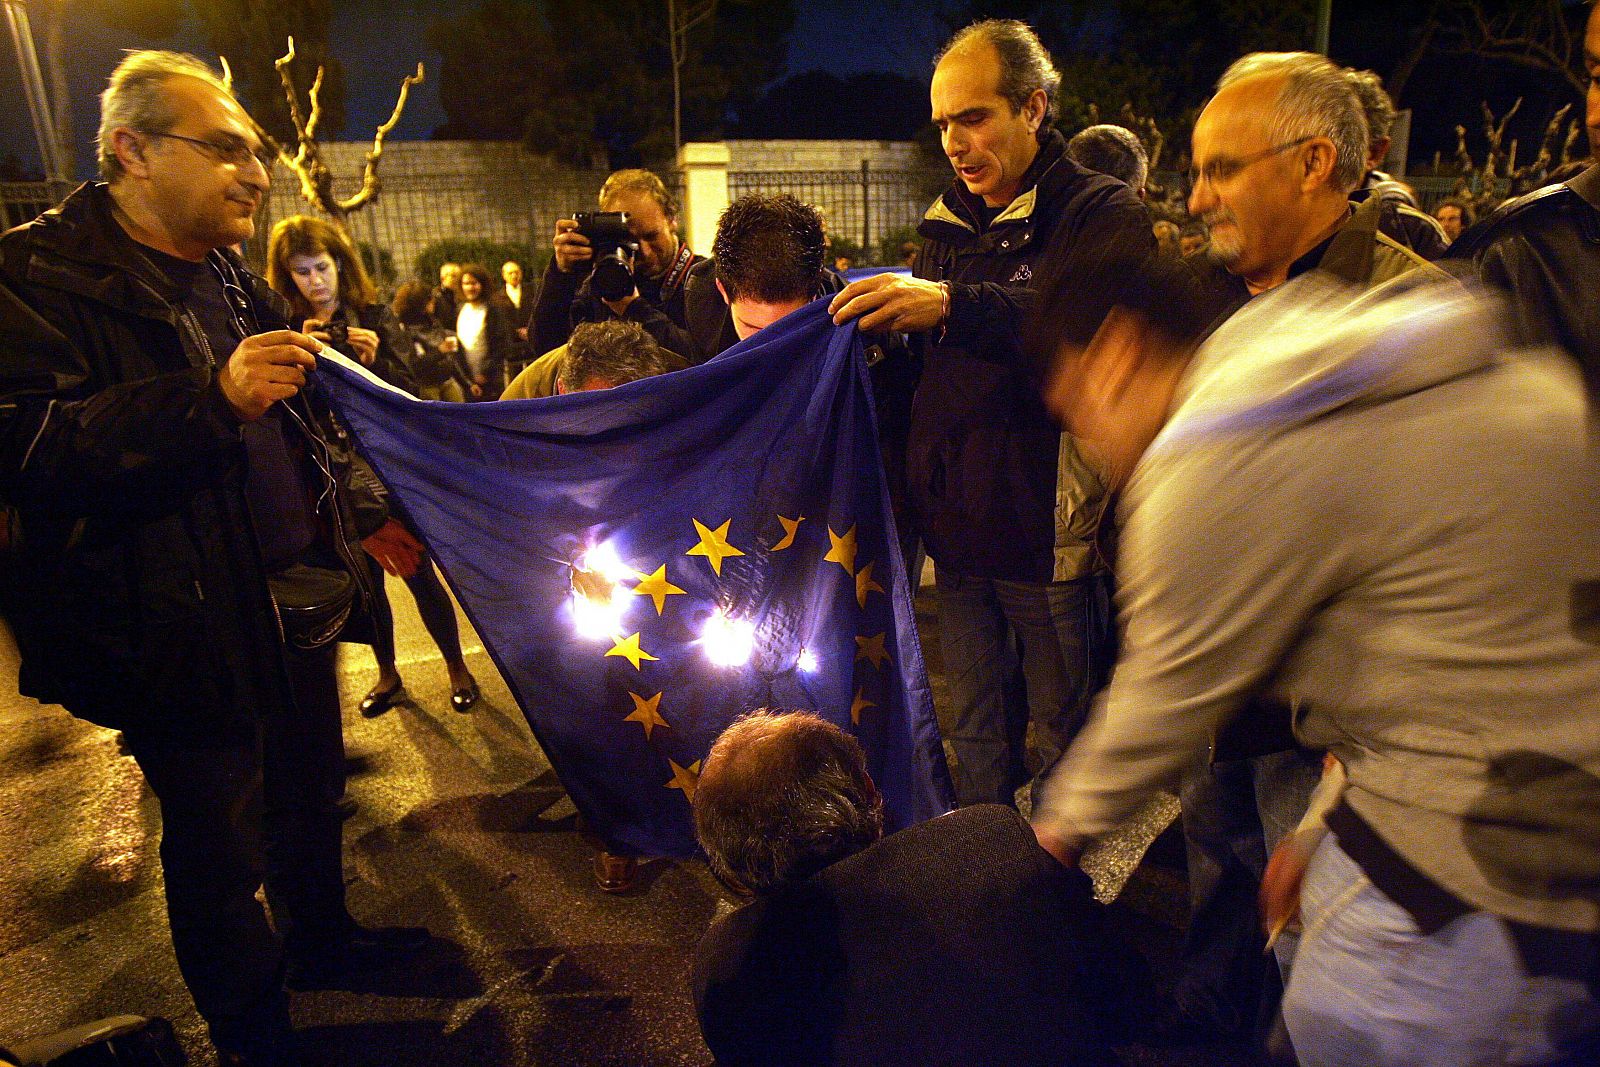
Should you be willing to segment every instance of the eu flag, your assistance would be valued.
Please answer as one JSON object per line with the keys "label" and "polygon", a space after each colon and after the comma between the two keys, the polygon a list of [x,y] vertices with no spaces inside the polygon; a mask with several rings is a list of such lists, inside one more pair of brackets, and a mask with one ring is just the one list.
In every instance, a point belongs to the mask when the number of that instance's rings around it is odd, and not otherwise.
{"label": "eu flag", "polygon": [[951,790],[914,623],[911,590],[896,544],[879,455],[869,385],[856,330],[832,326],[824,299],[796,312],[703,365],[603,391],[475,405],[417,400],[382,384],[347,360],[323,358],[316,376],[443,570],[574,802],[604,839],[646,854],[687,855],[695,851],[690,804],[701,762],[721,730],[741,714],[757,708],[813,711],[859,737],[882,795],[889,829],[905,827],[949,810]]}

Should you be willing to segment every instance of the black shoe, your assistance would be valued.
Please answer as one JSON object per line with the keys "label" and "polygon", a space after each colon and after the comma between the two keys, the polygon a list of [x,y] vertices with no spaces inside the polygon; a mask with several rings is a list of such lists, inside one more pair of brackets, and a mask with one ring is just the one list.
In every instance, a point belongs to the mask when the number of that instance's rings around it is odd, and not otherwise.
{"label": "black shoe", "polygon": [[427,929],[420,927],[364,927],[353,924],[342,936],[317,944],[313,949],[289,950],[284,984],[289,988],[297,990],[338,988],[364,974],[391,966],[415,954],[427,945],[432,938]]}
{"label": "black shoe", "polygon": [[455,711],[464,713],[469,711],[482,698],[478,685],[475,680],[470,682],[465,686],[454,690],[451,695],[451,704]]}
{"label": "black shoe", "polygon": [[398,683],[386,690],[381,690],[375,687],[362,699],[358,707],[360,712],[364,717],[371,718],[382,715],[394,705],[405,698],[404,683]]}

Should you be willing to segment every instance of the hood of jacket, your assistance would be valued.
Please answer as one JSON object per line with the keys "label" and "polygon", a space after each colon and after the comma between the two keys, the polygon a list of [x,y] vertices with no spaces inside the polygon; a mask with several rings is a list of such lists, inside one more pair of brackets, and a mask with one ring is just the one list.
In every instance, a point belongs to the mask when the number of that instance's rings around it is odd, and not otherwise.
{"label": "hood of jacket", "polygon": [[1506,349],[1505,315],[1498,301],[1487,294],[1426,276],[1407,276],[1367,290],[1351,287],[1325,271],[1312,271],[1250,302],[1207,339],[1191,362],[1175,398],[1173,416],[1152,445],[1151,453],[1239,433],[1273,433],[1304,424],[1346,407],[1386,402],[1486,368]]}

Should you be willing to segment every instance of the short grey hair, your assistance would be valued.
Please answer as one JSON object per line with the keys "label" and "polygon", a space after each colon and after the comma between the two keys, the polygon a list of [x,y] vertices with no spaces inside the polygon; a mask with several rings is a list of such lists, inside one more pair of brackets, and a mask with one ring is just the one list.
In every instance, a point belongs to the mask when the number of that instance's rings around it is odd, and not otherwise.
{"label": "short grey hair", "polygon": [[558,366],[557,381],[563,391],[569,392],[581,389],[592,381],[601,381],[612,387],[682,368],[683,364],[661,348],[639,323],[626,320],[610,320],[602,322],[580,324],[574,330]]}
{"label": "short grey hair", "polygon": [[1292,53],[1254,53],[1239,59],[1226,70],[1216,86],[1219,91],[1245,79],[1272,75],[1285,80],[1268,118],[1269,139],[1273,145],[1285,144],[1305,138],[1326,137],[1333,141],[1337,155],[1331,181],[1345,194],[1356,188],[1363,179],[1369,138],[1367,122],[1361,102],[1350,83],[1345,70],[1318,54],[1300,52]]}
{"label": "short grey hair", "polygon": [[882,802],[868,772],[861,744],[850,734],[810,712],[775,713],[762,709],[729,725],[712,747],[692,800],[696,834],[717,877],[762,895],[800,881],[877,841],[882,831]]}
{"label": "short grey hair", "polygon": [[1058,93],[1061,77],[1050,55],[1032,28],[1027,23],[1011,19],[985,19],[971,24],[954,34],[934,58],[935,67],[951,52],[978,42],[990,44],[996,51],[1000,64],[999,93],[1018,114],[1035,91],[1043,90],[1047,99],[1045,123],[1055,120],[1058,113]]}
{"label": "short grey hair", "polygon": [[166,83],[174,77],[191,77],[207,83],[232,99],[233,94],[216,70],[195,55],[159,50],[137,50],[128,52],[112,73],[101,96],[101,119],[97,137],[99,175],[108,182],[115,182],[123,173],[112,142],[112,131],[122,127],[149,132],[166,132],[176,125],[179,117],[174,111],[164,90]]}
{"label": "short grey hair", "polygon": [[1100,124],[1088,127],[1071,138],[1066,149],[1068,156],[1085,168],[1117,178],[1137,191],[1144,187],[1148,174],[1148,153],[1137,135],[1124,127],[1111,124]]}

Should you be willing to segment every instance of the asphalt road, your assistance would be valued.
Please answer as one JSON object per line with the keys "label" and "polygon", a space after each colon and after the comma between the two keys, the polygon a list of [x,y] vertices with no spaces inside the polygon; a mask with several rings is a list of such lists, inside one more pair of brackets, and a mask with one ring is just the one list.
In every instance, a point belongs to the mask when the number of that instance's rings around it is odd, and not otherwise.
{"label": "asphalt road", "polygon": [[[293,1012],[314,1065],[698,1065],[708,1063],[686,988],[691,948],[716,914],[734,906],[700,862],[647,861],[631,894],[610,897],[593,888],[590,850],[573,827],[573,809],[475,635],[462,619],[469,664],[483,685],[484,701],[468,715],[450,709],[446,673],[403,585],[391,580],[401,670],[412,700],[377,719],[364,720],[353,709],[375,676],[369,649],[345,645],[339,660],[356,815],[346,826],[350,907],[361,921],[427,926],[436,942],[412,967],[375,977],[361,990],[294,994]],[[166,1016],[200,1067],[215,1063],[170,952],[162,894],[157,807],[116,736],[14,694],[15,652],[6,639],[0,655],[0,964],[0,1043],[29,1038],[103,1015],[134,1013]],[[1166,836],[1141,864],[1147,847],[1173,819],[1176,802],[1164,797],[1123,834],[1086,859],[1086,866],[1162,984],[1168,976],[1185,907],[1180,853]],[[1248,1059],[1239,1048],[1182,1054],[1130,1047],[1123,1054],[1134,1064],[1239,1064]],[[943,697],[927,590],[917,605],[938,703]]]}

